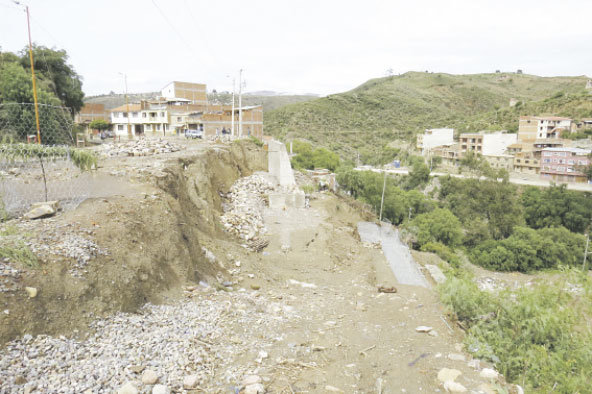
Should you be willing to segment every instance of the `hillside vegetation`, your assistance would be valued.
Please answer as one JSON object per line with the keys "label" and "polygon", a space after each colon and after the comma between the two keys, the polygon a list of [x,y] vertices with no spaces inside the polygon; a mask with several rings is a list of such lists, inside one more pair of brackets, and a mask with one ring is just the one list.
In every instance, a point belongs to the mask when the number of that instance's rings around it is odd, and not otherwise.
{"label": "hillside vegetation", "polygon": [[[242,100],[243,106],[258,105],[262,105],[264,112],[270,111],[286,105],[308,101],[316,98],[318,96],[310,95],[300,95],[264,94],[260,95],[247,93],[243,95]],[[98,95],[85,98],[85,102],[92,103],[104,104],[106,109],[111,109],[119,106],[125,104],[125,94],[112,94]],[[221,92],[219,93],[208,93],[208,101],[214,104],[219,103],[229,105],[232,103],[232,93]],[[137,102],[141,100],[148,100],[160,95],[160,92],[149,92],[145,93],[129,94],[129,103]],[[235,96],[236,104],[238,107],[238,95]]]}
{"label": "hillside vegetation", "polygon": [[[540,77],[531,75],[502,73],[488,74],[458,75],[411,72],[402,75],[373,79],[350,91],[283,107],[265,114],[265,133],[284,139],[303,138],[325,146],[338,152],[346,158],[352,159],[358,151],[376,152],[395,138],[411,138],[417,133],[427,128],[450,127],[463,131],[476,131],[500,125],[517,127],[517,115],[543,110],[571,114],[570,103],[561,103],[577,95],[583,102],[581,114],[586,115],[591,97],[583,92],[588,77]],[[521,104],[515,109],[509,109],[509,99],[514,98],[523,103],[544,100],[554,96],[553,103]],[[502,122],[498,117],[503,112]]]}

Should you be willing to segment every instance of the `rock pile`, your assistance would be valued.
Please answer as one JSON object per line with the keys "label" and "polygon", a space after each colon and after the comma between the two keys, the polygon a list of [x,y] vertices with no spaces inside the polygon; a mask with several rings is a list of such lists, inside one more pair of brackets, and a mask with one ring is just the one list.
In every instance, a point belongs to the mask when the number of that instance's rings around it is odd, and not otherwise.
{"label": "rock pile", "polygon": [[109,143],[101,145],[100,152],[103,156],[111,157],[112,156],[147,156],[175,152],[180,150],[181,146],[168,141],[162,140],[140,139],[120,144]]}
{"label": "rock pile", "polygon": [[222,224],[227,231],[238,236],[243,239],[249,241],[256,239],[258,235],[265,232],[265,228],[263,218],[263,208],[265,205],[266,195],[270,192],[274,190],[274,186],[262,176],[256,174],[248,177],[241,178],[235,182],[227,196],[228,202],[225,208],[225,213],[221,218]]}
{"label": "rock pile", "polygon": [[[183,389],[214,393],[228,392],[228,386],[239,388],[243,386],[253,393],[264,393],[261,378],[252,375],[258,370],[263,372],[270,361],[269,357],[259,363],[255,356],[278,341],[279,324],[291,315],[283,311],[288,307],[262,295],[245,292],[217,292],[196,290],[196,298],[171,305],[147,305],[137,314],[119,314],[108,319],[95,321],[91,327],[91,334],[85,339],[26,335],[19,340],[8,343],[0,352],[0,392],[87,393],[150,393],[185,392]],[[244,328],[244,332],[234,331],[235,323]],[[268,309],[270,305],[277,306],[277,313]],[[250,361],[244,362],[244,355],[249,355]]]}

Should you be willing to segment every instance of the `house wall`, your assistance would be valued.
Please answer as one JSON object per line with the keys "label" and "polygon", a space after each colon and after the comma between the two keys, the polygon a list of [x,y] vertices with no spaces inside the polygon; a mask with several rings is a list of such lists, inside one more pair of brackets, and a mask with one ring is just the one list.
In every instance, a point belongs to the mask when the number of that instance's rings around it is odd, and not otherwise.
{"label": "house wall", "polygon": [[551,150],[543,149],[541,157],[541,162],[540,173],[543,178],[548,178],[559,181],[568,181],[585,182],[586,178],[579,168],[590,165],[590,160],[588,156],[589,151],[585,151],[580,154],[573,153],[567,149],[563,150]]}
{"label": "house wall", "polygon": [[435,147],[453,143],[453,136],[454,130],[447,128],[440,128],[438,129],[427,129],[422,135],[418,136],[418,148],[422,150],[422,154],[425,154]]}
{"label": "house wall", "polygon": [[194,104],[206,104],[207,102],[206,85],[204,84],[185,82],[175,81],[170,83],[163,88],[161,92],[162,96],[166,98],[183,98],[189,100]]}
{"label": "house wall", "polygon": [[517,134],[512,134],[497,132],[495,133],[483,134],[483,141],[482,154],[496,156],[503,155],[506,151],[509,145],[511,145],[517,142]]}
{"label": "house wall", "polygon": [[537,139],[538,125],[538,120],[533,117],[527,116],[525,117],[520,117],[519,122],[519,126],[517,138],[523,142],[531,142]]}

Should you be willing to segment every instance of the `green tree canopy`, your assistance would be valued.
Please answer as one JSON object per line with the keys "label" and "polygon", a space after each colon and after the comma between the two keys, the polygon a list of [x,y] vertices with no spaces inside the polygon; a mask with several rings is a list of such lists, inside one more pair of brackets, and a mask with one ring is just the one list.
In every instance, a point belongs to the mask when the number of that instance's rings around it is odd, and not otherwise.
{"label": "green tree canopy", "polygon": [[98,130],[100,131],[107,130],[111,127],[110,123],[102,119],[94,119],[89,125],[90,129]]}
{"label": "green tree canopy", "polygon": [[447,209],[437,208],[431,212],[419,215],[412,220],[410,226],[416,229],[417,241],[420,247],[429,242],[438,242],[451,247],[459,246],[462,241],[463,235],[461,223],[455,215]]}

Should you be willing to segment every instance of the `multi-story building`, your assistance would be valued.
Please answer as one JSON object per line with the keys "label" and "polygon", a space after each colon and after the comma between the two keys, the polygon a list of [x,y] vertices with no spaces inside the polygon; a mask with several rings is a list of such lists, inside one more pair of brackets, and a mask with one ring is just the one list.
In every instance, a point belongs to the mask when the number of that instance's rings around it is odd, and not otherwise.
{"label": "multi-story building", "polygon": [[517,139],[517,135],[503,131],[489,133],[485,132],[473,133],[462,133],[459,138],[460,144],[460,149],[462,153],[472,152],[484,155],[494,156],[504,154],[509,146],[515,143]]}
{"label": "multi-story building", "polygon": [[423,134],[418,134],[417,139],[417,143],[416,147],[421,151],[423,155],[429,153],[432,148],[439,146],[450,144],[454,142],[454,130],[449,128],[440,128],[436,129],[426,129]]}
{"label": "multi-story building", "polygon": [[519,120],[518,139],[523,142],[530,142],[539,139],[552,139],[561,138],[562,134],[570,133],[572,128],[572,120],[568,118],[551,116],[546,117],[532,116],[521,116]]}
{"label": "multi-story building", "polygon": [[165,86],[161,91],[162,97],[171,100],[179,99],[186,100],[192,104],[207,105],[207,93],[205,84],[187,82],[173,81]]}
{"label": "multi-story building", "polygon": [[170,133],[180,134],[186,129],[196,129],[204,131],[205,137],[220,136],[225,132],[238,137],[252,135],[258,138],[263,138],[263,113],[262,106],[252,106],[234,109],[234,115],[231,105],[210,105],[205,94],[205,85],[180,82],[172,82],[162,90],[163,97],[132,104],[125,104],[111,110],[111,122],[116,135],[132,137],[149,134],[156,135],[166,135]]}
{"label": "multi-story building", "polygon": [[540,173],[543,178],[547,179],[551,179],[555,181],[580,182],[586,182],[587,178],[583,172],[584,168],[590,165],[590,156],[591,150],[576,148],[544,148],[542,151],[540,167]]}

